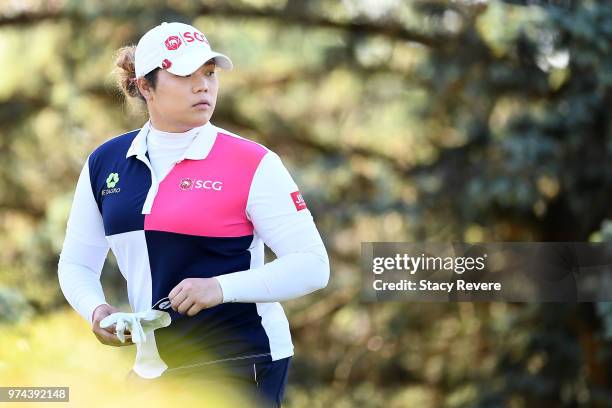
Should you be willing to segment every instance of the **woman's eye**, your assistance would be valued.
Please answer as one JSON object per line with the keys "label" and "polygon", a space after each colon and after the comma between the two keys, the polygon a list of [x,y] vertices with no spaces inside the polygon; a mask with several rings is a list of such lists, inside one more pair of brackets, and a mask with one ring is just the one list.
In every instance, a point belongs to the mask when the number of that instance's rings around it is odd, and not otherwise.
{"label": "woman's eye", "polygon": [[[209,77],[214,77],[216,73],[216,71],[204,71],[204,75],[208,76]],[[194,73],[183,76],[186,78],[191,78],[196,73]]]}

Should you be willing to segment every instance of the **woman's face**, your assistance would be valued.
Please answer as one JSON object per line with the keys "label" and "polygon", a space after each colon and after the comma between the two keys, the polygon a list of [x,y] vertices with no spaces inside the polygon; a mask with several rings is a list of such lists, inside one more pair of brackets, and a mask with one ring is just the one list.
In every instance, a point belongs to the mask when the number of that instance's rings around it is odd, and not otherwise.
{"label": "woman's face", "polygon": [[216,103],[218,88],[218,80],[213,60],[204,64],[189,76],[183,77],[174,75],[164,70],[158,70],[156,85],[154,89],[147,85],[145,81],[139,80],[139,87],[146,100],[150,118],[153,125],[156,129],[169,132],[184,132],[195,127],[201,126],[209,121],[213,113]]}

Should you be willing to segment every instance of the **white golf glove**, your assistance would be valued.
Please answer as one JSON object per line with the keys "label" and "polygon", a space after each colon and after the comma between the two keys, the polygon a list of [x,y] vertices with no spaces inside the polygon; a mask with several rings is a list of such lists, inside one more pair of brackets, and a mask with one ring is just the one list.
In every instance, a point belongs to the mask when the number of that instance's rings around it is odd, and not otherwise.
{"label": "white golf glove", "polygon": [[150,309],[144,312],[132,313],[124,313],[122,312],[114,313],[104,318],[100,323],[100,328],[106,328],[116,324],[116,334],[119,340],[123,343],[125,342],[125,330],[131,331],[132,342],[138,344],[146,342],[147,334],[159,328],[170,326],[171,320],[169,313],[163,311]]}

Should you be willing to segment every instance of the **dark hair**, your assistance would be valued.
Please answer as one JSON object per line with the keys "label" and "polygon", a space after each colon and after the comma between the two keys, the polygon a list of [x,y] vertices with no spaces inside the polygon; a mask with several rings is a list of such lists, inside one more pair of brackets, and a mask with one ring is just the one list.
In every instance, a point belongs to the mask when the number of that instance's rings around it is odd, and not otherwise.
{"label": "dark hair", "polygon": [[[126,97],[138,97],[143,103],[146,100],[140,92],[136,83],[135,66],[135,52],[136,46],[132,46],[121,47],[117,52],[115,62],[116,68],[117,84]],[[157,79],[157,75],[160,68],[157,68],[145,75],[145,78],[153,89],[155,89]]]}

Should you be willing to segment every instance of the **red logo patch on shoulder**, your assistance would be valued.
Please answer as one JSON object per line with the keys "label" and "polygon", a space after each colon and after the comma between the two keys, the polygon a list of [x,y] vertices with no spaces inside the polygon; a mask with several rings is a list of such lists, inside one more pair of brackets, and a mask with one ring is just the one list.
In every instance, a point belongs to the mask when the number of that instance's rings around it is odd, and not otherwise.
{"label": "red logo patch on shoulder", "polygon": [[293,202],[298,212],[299,211],[307,208],[305,201],[299,191],[296,191],[290,194]]}

